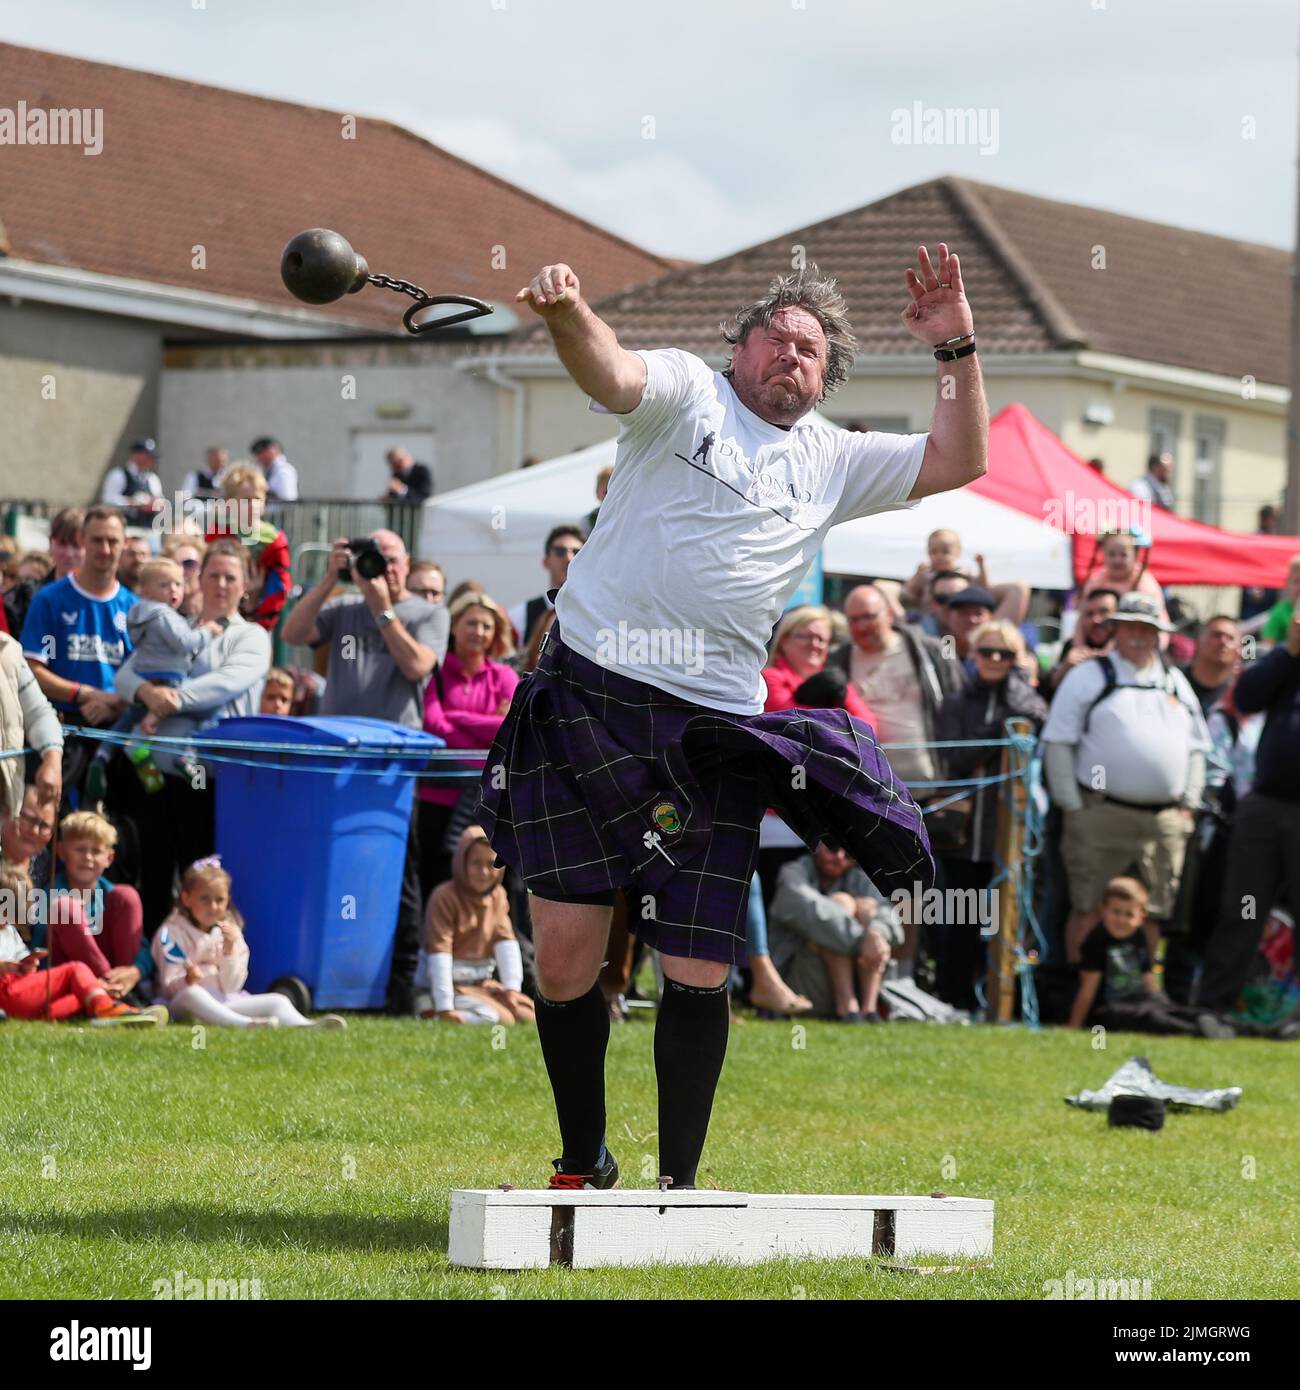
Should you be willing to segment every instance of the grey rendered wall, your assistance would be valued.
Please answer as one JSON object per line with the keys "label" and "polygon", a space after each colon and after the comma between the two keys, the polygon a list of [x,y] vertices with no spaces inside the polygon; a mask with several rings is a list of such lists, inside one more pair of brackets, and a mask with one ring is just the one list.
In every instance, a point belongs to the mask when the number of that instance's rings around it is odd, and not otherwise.
{"label": "grey rendered wall", "polygon": [[302,497],[372,497],[382,486],[383,478],[352,478],[351,456],[353,430],[390,428],[397,434],[431,429],[435,436],[437,491],[444,492],[491,475],[496,457],[496,387],[438,364],[427,362],[374,365],[271,365],[251,361],[237,365],[169,367],[162,373],[160,440],[165,455],[161,473],[168,490],[179,486],[185,473],[200,462],[207,445],[225,445],[233,459],[247,457],[250,440],[261,434],[275,435],[298,472]]}
{"label": "grey rendered wall", "polygon": [[124,460],[126,448],[135,436],[153,432],[156,422],[161,361],[161,330],[157,325],[73,309],[0,300],[0,495],[61,503],[83,504],[97,496],[107,468]]}

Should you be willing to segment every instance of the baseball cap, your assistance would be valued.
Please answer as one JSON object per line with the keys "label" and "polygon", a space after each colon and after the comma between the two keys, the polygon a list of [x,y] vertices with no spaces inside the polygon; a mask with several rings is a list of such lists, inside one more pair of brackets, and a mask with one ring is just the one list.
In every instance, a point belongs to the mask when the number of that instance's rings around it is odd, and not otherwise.
{"label": "baseball cap", "polygon": [[1173,632],[1173,627],[1161,618],[1159,606],[1152,597],[1137,591],[1132,591],[1122,596],[1111,622],[1135,622],[1150,625],[1162,632]]}

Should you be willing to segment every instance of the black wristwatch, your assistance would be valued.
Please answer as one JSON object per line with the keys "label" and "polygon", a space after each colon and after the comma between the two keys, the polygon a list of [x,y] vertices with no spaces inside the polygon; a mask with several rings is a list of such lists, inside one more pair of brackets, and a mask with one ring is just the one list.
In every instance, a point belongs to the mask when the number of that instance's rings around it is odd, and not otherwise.
{"label": "black wristwatch", "polygon": [[952,361],[975,353],[977,349],[976,342],[972,341],[965,346],[952,350],[944,348],[936,349],[933,354],[935,359],[942,362]]}

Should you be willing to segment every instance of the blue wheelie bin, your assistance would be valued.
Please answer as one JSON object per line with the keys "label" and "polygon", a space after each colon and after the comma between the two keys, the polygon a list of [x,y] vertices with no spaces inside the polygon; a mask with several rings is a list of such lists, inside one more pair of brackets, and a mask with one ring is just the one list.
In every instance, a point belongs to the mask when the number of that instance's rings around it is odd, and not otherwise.
{"label": "blue wheelie bin", "polygon": [[239,760],[214,762],[217,850],[233,881],[232,896],[243,917],[251,956],[248,990],[259,993],[279,988],[301,1008],[379,1009],[385,1002],[417,771],[443,739],[379,719],[334,717],[258,716],[225,719],[203,737],[232,743],[294,745],[277,752],[235,749],[217,755]]}

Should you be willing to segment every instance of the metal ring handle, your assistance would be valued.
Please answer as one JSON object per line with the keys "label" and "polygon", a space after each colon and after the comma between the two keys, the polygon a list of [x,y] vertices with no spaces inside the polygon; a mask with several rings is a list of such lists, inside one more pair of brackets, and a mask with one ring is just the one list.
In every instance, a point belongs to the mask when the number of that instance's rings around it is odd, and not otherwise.
{"label": "metal ring handle", "polygon": [[[493,310],[490,305],[474,297],[461,295],[438,295],[424,297],[414,302],[403,315],[403,326],[413,335],[445,328],[491,314]],[[469,306],[462,311],[446,315],[427,323],[417,324],[413,322],[414,315],[430,307],[444,304],[456,304]]]}

